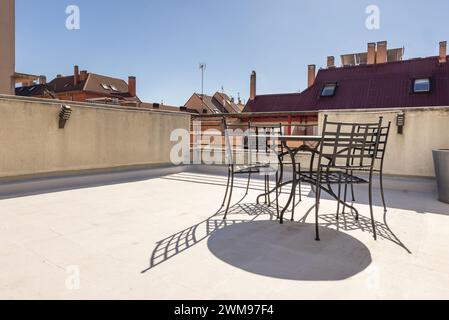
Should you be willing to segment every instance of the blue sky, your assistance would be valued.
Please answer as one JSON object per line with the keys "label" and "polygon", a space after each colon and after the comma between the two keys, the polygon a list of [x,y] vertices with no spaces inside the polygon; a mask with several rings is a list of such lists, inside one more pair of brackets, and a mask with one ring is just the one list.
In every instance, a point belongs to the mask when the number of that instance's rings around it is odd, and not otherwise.
{"label": "blue sky", "polygon": [[[46,0],[40,1],[16,0],[16,68],[18,72],[47,75],[51,80],[57,73],[70,74],[75,64],[91,72],[124,78],[131,74],[137,76],[139,97],[146,101],[178,105],[183,105],[193,92],[201,91],[201,76],[198,66],[199,61],[207,63],[205,93],[213,93],[223,86],[227,93],[236,97],[239,92],[245,100],[249,95],[249,79],[252,69],[258,72],[258,94],[296,91],[305,89],[308,63],[324,68],[327,56],[365,51],[367,42],[387,40],[390,47],[406,47],[406,58],[438,55],[438,41],[449,39],[449,0],[418,1],[394,0],[341,0],[337,1],[311,0],[144,0],[113,1],[107,0]],[[81,29],[69,31],[65,28],[66,8],[70,5],[78,5],[81,11]],[[365,10],[368,5],[377,5],[380,9],[380,30],[368,30],[365,26],[366,15]]]}

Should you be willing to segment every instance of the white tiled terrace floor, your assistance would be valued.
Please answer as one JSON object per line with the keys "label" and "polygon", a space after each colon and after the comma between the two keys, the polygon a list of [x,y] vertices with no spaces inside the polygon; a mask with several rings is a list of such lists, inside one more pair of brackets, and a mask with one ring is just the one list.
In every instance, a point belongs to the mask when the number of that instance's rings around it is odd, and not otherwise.
{"label": "white tiled terrace floor", "polygon": [[[184,172],[166,176],[121,183],[57,191],[0,200],[0,299],[76,299],[81,298],[162,299],[374,299],[449,298],[449,206],[436,201],[433,192],[388,190],[387,195],[390,207],[386,226],[379,200],[375,208],[380,238],[374,242],[369,227],[366,188],[357,188],[358,207],[363,216],[358,224],[349,213],[337,226],[335,218],[336,202],[328,200],[322,201],[322,242],[315,242],[313,225],[300,222],[279,224],[273,219],[274,209],[254,204],[260,182],[255,183],[249,197],[233,210],[227,222],[214,215],[221,203],[226,177],[192,172]],[[304,200],[297,208],[297,220],[301,219],[313,204],[312,195],[304,188]],[[66,287],[73,274],[70,265],[79,268],[80,286],[77,291]],[[235,199],[239,200],[244,190],[238,189]]]}

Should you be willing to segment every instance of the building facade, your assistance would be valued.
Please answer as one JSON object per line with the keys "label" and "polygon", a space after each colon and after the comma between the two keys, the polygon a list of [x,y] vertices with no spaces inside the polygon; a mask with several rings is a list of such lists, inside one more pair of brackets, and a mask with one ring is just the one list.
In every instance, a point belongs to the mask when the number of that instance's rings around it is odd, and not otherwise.
{"label": "building facade", "polygon": [[14,77],[15,69],[15,0],[0,0],[0,37],[1,41],[0,50],[0,94],[6,94],[13,95],[15,83]]}

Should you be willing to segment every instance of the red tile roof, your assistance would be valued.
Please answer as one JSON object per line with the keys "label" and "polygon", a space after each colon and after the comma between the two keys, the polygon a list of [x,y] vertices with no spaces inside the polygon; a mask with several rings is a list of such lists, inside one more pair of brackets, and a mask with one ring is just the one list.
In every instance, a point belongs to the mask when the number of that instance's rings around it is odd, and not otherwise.
{"label": "red tile roof", "polygon": [[[299,94],[281,94],[257,96],[254,101],[249,101],[244,112],[306,111],[337,109],[352,109],[375,108],[402,107],[445,106],[449,106],[449,62],[440,65],[437,57],[430,57],[373,65],[363,65],[337,68],[321,69],[318,73],[314,85]],[[431,77],[431,93],[411,93],[412,80],[420,77]],[[337,82],[337,89],[334,97],[320,97],[323,85],[330,82]]]}
{"label": "red tile roof", "polygon": [[79,81],[75,87],[74,82],[74,77],[73,75],[71,76],[66,76],[53,79],[53,80],[46,85],[49,90],[56,93],[66,92],[73,91],[79,91],[83,90],[86,81]]}

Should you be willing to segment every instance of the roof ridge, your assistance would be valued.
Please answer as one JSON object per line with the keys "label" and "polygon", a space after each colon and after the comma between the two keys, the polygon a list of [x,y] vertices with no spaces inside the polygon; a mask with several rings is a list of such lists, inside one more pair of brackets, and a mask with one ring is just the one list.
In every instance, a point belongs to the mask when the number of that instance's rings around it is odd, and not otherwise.
{"label": "roof ridge", "polygon": [[405,63],[409,62],[413,62],[425,60],[437,59],[440,57],[436,56],[429,56],[427,57],[419,57],[396,61],[391,61],[383,63],[369,64],[350,65],[331,68],[321,68],[317,71],[319,72],[323,72],[348,69],[363,68],[370,68],[381,67],[389,65]]}

